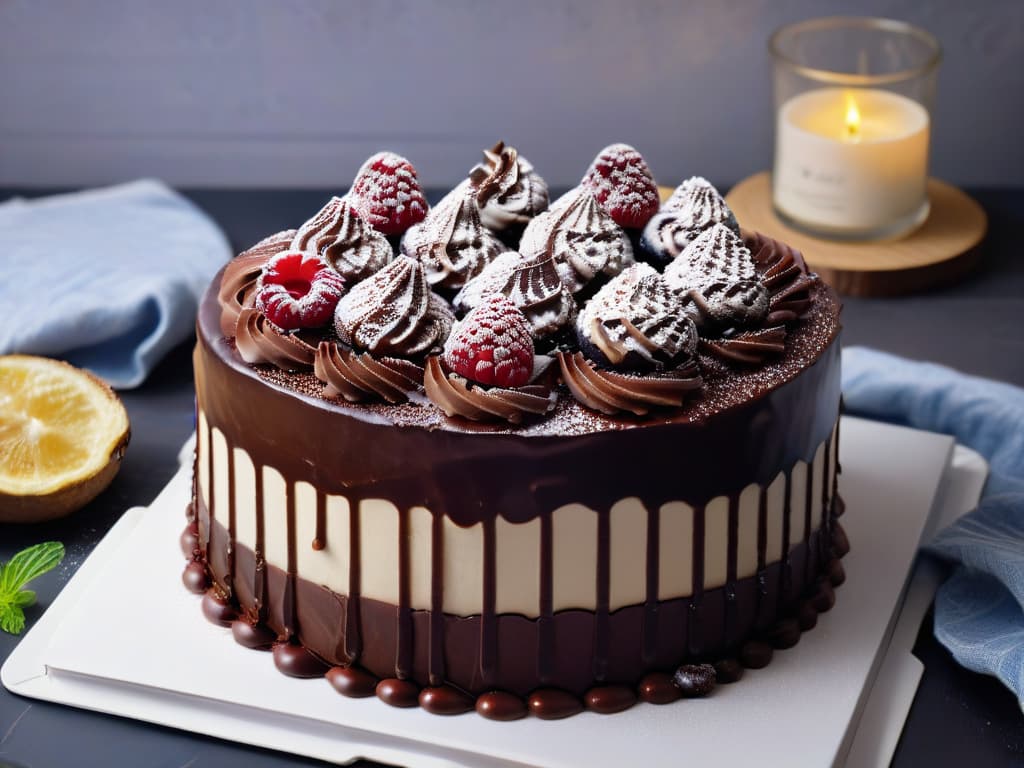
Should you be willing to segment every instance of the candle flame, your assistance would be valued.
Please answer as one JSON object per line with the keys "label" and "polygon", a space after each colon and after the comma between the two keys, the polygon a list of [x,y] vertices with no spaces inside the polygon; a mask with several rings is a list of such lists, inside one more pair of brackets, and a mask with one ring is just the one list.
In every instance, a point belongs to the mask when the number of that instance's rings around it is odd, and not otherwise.
{"label": "candle flame", "polygon": [[852,95],[848,94],[846,99],[847,105],[845,120],[845,137],[847,141],[855,142],[860,140],[861,118],[860,112]]}

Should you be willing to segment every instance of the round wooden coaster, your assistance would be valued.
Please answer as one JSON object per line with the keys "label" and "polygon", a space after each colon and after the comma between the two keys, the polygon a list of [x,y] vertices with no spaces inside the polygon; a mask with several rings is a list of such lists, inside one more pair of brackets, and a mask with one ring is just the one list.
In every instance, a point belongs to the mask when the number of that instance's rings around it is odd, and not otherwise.
{"label": "round wooden coaster", "polygon": [[788,243],[802,252],[809,266],[841,293],[853,296],[891,296],[922,291],[955,282],[976,264],[987,228],[987,214],[975,200],[954,186],[932,178],[927,181],[931,208],[928,219],[916,230],[900,239],[859,243],[824,240],[793,229],[779,219],[772,206],[770,173],[763,172],[743,180],[725,197],[742,227],[759,231]]}

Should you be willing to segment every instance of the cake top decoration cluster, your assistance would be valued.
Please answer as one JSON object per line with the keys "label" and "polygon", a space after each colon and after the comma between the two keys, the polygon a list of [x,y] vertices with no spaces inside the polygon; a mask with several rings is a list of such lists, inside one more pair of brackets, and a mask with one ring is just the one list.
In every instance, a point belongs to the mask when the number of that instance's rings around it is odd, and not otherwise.
{"label": "cake top decoration cluster", "polygon": [[413,164],[392,152],[380,152],[364,162],[345,197],[333,197],[298,229],[271,235],[232,261],[225,269],[220,289],[221,328],[247,363],[314,373],[323,384],[323,396],[350,402],[431,402],[450,418],[514,423],[544,416],[565,396],[592,410],[641,416],[701,397],[701,368],[710,364],[748,370],[785,353],[787,332],[811,307],[816,279],[797,252],[769,238],[742,230],[720,192],[703,177],[685,179],[661,205],[658,186],[643,156],[627,144],[613,144],[598,153],[578,185],[550,203],[547,185],[525,156],[499,141],[456,187],[430,208]]}

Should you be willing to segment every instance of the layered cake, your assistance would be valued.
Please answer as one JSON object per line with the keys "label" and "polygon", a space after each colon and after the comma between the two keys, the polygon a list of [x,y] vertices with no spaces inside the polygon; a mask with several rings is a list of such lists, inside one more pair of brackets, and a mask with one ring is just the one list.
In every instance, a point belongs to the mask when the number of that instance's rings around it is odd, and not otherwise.
{"label": "layered cake", "polygon": [[706,692],[768,662],[774,649],[789,647],[831,607],[847,543],[838,522],[839,302],[794,249],[742,228],[716,189],[699,176],[685,181],[663,204],[644,158],[624,144],[601,151],[578,187],[552,201],[542,177],[515,149],[498,143],[464,181],[430,208],[409,161],[387,152],[368,159],[345,198],[334,198],[297,229],[271,235],[227,264],[201,301],[194,358],[198,417],[194,491],[185,535],[185,584],[203,595],[203,611],[247,647],[269,649],[283,673],[325,678],[341,693],[449,714],[475,709],[488,718],[562,717],[586,709],[610,714],[642,700],[660,704]]}

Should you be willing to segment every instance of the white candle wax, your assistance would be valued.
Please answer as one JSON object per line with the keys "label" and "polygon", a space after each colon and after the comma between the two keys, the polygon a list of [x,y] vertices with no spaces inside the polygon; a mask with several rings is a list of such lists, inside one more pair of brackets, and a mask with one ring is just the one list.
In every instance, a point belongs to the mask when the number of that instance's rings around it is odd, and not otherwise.
{"label": "white candle wax", "polygon": [[778,112],[773,190],[775,207],[796,222],[827,231],[850,234],[876,232],[920,221],[927,210],[926,188],[928,147],[930,123],[928,113],[919,103],[895,93],[880,90],[827,88],[805,92],[785,102]]}

